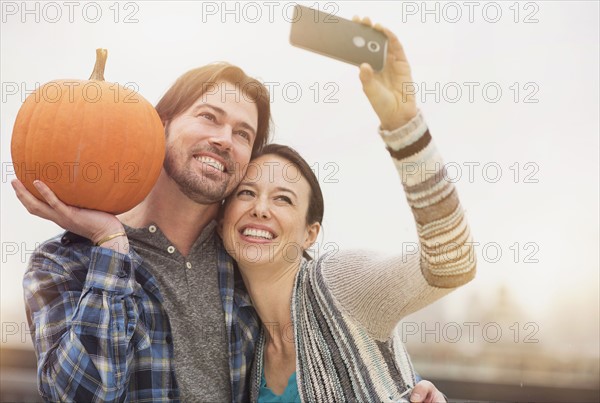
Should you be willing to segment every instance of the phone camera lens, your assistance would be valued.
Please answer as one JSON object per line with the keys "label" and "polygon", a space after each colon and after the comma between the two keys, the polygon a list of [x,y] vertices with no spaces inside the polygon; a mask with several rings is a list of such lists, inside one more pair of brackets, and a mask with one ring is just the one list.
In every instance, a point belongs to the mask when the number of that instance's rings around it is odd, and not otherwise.
{"label": "phone camera lens", "polygon": [[367,46],[370,51],[376,53],[374,52],[378,52],[380,49],[380,44],[374,41],[369,41]]}
{"label": "phone camera lens", "polygon": [[360,48],[365,46],[365,42],[366,42],[364,38],[360,36],[356,36],[353,38],[353,42],[355,46]]}

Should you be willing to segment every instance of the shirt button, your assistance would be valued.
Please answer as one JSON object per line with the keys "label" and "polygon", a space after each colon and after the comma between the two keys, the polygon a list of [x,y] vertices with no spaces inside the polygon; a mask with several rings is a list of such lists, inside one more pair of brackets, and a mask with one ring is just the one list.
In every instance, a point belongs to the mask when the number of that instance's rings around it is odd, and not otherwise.
{"label": "shirt button", "polygon": [[175,252],[175,247],[173,246],[169,246],[167,249],[168,253],[172,254],[173,253]]}
{"label": "shirt button", "polygon": [[173,399],[173,395],[174,396],[172,391],[169,391],[168,393],[168,397],[169,399]]}
{"label": "shirt button", "polygon": [[149,232],[154,233],[156,232],[157,228],[155,225],[150,225],[148,229],[149,229]]}
{"label": "shirt button", "polygon": [[124,270],[122,270],[118,272],[118,277],[123,278],[127,277],[127,272]]}
{"label": "shirt button", "polygon": [[165,339],[165,340],[167,344],[171,344],[172,342],[172,337],[171,335],[167,335]]}
{"label": "shirt button", "polygon": [[186,262],[186,266],[189,270],[190,269],[192,268],[192,264],[190,262]]}

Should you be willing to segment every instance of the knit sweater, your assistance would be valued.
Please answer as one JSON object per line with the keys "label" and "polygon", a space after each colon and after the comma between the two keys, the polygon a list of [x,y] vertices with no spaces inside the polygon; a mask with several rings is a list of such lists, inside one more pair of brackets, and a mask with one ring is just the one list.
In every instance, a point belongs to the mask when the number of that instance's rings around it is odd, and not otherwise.
{"label": "knit sweater", "polygon": [[[397,169],[415,220],[420,244],[420,254],[389,256],[381,256],[367,251],[349,251],[326,254],[316,260],[303,260],[295,280],[291,304],[296,354],[297,383],[301,399],[306,402],[395,401],[415,384],[414,370],[402,343],[400,334],[394,331],[401,318],[433,302],[474,277],[476,264],[469,230],[453,184],[445,179],[443,163],[432,141],[427,125],[420,113],[404,126],[392,132],[379,131]],[[263,363],[265,339],[264,331],[259,340],[251,376],[251,399],[256,402]]]}

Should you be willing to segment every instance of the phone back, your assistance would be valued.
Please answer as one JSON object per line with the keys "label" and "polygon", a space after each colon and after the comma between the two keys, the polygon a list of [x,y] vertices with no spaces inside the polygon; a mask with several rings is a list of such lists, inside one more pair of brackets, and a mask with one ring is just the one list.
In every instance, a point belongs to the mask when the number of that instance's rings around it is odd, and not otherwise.
{"label": "phone back", "polygon": [[383,68],[387,49],[387,37],[381,32],[367,26],[313,9],[297,5],[295,6],[290,38],[290,43],[295,46],[356,65],[368,62],[377,72]]}

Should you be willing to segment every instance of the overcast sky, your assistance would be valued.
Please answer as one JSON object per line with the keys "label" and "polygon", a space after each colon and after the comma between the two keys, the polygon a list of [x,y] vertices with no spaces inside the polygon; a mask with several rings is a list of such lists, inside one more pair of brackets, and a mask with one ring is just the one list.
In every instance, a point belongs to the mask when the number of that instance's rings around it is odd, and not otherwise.
{"label": "overcast sky", "polygon": [[[484,305],[494,304],[489,295],[500,286],[505,286],[513,302],[522,309],[525,320],[540,324],[540,342],[575,350],[552,333],[558,327],[586,331],[586,352],[598,355],[598,100],[598,3],[594,1],[510,2],[452,2],[375,2],[304,2],[344,18],[367,15],[393,30],[402,41],[412,67],[419,104],[456,185],[476,240],[479,263],[477,279],[437,304],[450,321],[461,310],[460,321],[473,295]],[[181,73],[212,61],[225,60],[238,65],[271,86],[276,141],[296,147],[317,170],[325,195],[324,235],[319,241],[325,249],[361,247],[391,253],[402,252],[400,244],[416,241],[416,231],[393,165],[376,132],[378,121],[361,90],[357,67],[294,48],[288,42],[291,12],[290,3],[153,2],[29,3],[2,2],[1,51],[1,225],[2,259],[0,298],[4,342],[30,347],[30,340],[6,335],[6,323],[25,323],[21,281],[30,252],[36,245],[61,231],[55,225],[28,214],[11,189],[10,139],[15,118],[24,97],[38,86],[53,79],[89,77],[97,47],[109,49],[105,79],[122,84],[130,83],[154,105]]]}

